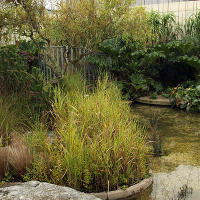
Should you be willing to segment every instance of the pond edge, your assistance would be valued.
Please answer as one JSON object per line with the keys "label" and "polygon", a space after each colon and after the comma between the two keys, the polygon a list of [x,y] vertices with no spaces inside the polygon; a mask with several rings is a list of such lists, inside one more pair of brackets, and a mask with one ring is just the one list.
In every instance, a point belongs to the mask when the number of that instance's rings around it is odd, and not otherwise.
{"label": "pond edge", "polygon": [[150,105],[153,105],[158,106],[156,105],[165,106],[172,106],[169,98],[166,98],[160,95],[157,95],[159,96],[155,99],[151,99],[150,96],[148,96],[140,97],[135,100],[136,102]]}
{"label": "pond edge", "polygon": [[135,195],[139,194],[149,188],[153,183],[153,178],[151,177],[146,179],[145,179],[138,183],[129,187],[125,190],[119,189],[115,191],[106,192],[94,193],[90,193],[90,194],[95,196],[103,200],[117,200],[126,199],[134,196]]}

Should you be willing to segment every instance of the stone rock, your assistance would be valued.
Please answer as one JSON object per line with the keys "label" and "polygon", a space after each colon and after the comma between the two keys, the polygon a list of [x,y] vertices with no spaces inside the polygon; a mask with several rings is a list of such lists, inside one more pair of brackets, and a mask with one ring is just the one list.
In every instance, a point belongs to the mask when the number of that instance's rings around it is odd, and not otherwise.
{"label": "stone rock", "polygon": [[200,198],[200,168],[198,167],[191,166],[187,165],[179,165],[175,170],[170,173],[157,173],[153,174],[153,191],[151,195],[152,199],[161,200],[167,200],[172,199],[177,200],[181,199],[194,200],[199,200]]}
{"label": "stone rock", "polygon": [[43,182],[34,181],[30,181],[30,182],[19,184],[21,185],[9,186],[11,187],[0,188],[0,199],[3,200],[100,200],[100,199],[92,195],[83,193],[68,187],[58,186],[56,185]]}
{"label": "stone rock", "polygon": [[170,106],[171,104],[169,99],[164,97],[160,95],[157,95],[159,96],[155,99],[152,99],[148,96],[140,97],[136,99],[136,102],[147,104],[152,105],[159,105],[166,106]]}

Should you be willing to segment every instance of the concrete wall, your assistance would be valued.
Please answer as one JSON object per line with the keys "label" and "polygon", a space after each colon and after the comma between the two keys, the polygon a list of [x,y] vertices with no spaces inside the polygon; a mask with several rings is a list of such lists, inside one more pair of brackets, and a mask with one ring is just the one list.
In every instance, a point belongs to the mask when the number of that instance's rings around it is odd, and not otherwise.
{"label": "concrete wall", "polygon": [[137,0],[136,5],[144,5],[147,9],[148,11],[155,10],[153,11],[158,11],[161,13],[173,12],[175,14],[177,21],[181,23],[187,18],[194,14],[199,10],[200,10],[200,1],[198,0],[194,1],[190,1],[186,0],[187,1],[179,0]]}

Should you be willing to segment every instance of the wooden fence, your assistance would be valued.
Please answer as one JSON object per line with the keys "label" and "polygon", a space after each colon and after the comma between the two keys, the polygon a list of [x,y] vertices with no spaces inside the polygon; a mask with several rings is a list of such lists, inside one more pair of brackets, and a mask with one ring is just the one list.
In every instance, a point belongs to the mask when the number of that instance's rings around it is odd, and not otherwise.
{"label": "wooden fence", "polygon": [[87,79],[89,83],[93,82],[96,79],[97,73],[95,66],[88,62],[87,59],[88,52],[86,49],[68,48],[68,46],[51,46],[50,48],[46,48],[39,57],[39,66],[40,70],[43,75],[45,81],[47,82],[53,79],[58,75],[62,76],[66,74],[67,73],[80,72]]}

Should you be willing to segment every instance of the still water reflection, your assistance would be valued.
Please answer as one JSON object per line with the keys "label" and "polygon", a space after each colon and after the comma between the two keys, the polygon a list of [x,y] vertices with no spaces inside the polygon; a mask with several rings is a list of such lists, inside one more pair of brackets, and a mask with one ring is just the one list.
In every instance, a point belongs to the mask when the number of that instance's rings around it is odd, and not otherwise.
{"label": "still water reflection", "polygon": [[[167,107],[159,107],[137,104],[133,106],[133,113],[136,115],[141,116],[143,120],[150,120],[154,114],[158,116],[158,133],[160,137],[162,150],[163,154],[161,157],[155,157],[151,159],[151,168],[154,178],[154,183],[153,187],[139,197],[132,198],[135,200],[179,200],[183,199],[188,200],[200,200],[200,168],[197,166],[200,166],[200,114],[189,113],[179,110],[174,109]],[[183,197],[181,192],[186,195]]]}

